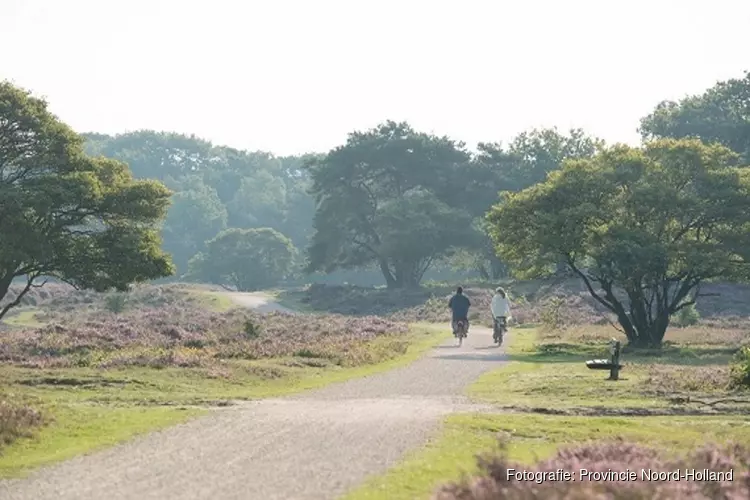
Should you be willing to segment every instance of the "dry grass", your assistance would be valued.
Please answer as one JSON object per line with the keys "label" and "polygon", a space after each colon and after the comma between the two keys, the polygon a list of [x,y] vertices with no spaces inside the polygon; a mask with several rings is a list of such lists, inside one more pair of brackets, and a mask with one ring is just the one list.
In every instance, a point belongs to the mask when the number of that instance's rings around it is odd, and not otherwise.
{"label": "dry grass", "polygon": [[45,423],[41,413],[29,405],[19,401],[7,394],[0,393],[0,453],[3,448],[11,444],[19,438],[29,437],[33,436],[35,431]]}

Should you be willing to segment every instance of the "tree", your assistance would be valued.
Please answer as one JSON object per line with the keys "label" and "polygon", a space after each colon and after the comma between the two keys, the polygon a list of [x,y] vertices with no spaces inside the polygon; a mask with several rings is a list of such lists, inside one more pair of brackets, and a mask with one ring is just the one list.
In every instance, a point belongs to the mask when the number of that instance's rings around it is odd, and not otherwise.
{"label": "tree", "polygon": [[346,144],[331,151],[322,158],[314,158],[308,164],[312,182],[311,193],[315,196],[317,207],[313,223],[315,231],[308,252],[308,272],[322,271],[329,272],[339,269],[365,268],[374,264],[379,267],[388,286],[400,288],[417,286],[425,272],[438,259],[450,253],[453,247],[460,246],[470,231],[470,215],[458,205],[461,201],[465,183],[458,180],[461,170],[468,168],[470,157],[463,147],[446,138],[416,132],[408,124],[389,121],[369,131],[351,133]]}
{"label": "tree", "polygon": [[750,217],[750,171],[733,167],[736,156],[721,145],[706,145],[697,140],[664,139],[647,144],[643,149],[617,145],[589,159],[566,162],[562,170],[550,174],[545,182],[516,193],[503,193],[504,201],[492,208],[487,217],[499,256],[513,265],[519,276],[535,276],[543,273],[548,265],[561,260],[583,281],[594,299],[615,315],[630,344],[640,347],[660,345],[673,314],[695,303],[701,283],[713,279],[745,279],[749,278]]}
{"label": "tree", "polygon": [[285,219],[286,199],[286,186],[283,179],[266,171],[260,171],[242,179],[232,200],[227,204],[231,216],[230,222],[233,227],[268,227],[281,225]]}
{"label": "tree", "polygon": [[208,187],[200,181],[191,185],[189,190],[173,194],[172,203],[163,227],[164,248],[167,252],[171,253],[179,274],[184,274],[187,270],[188,261],[193,256],[204,249],[206,241],[212,238],[227,227],[227,211],[213,188]]}
{"label": "tree", "polygon": [[84,154],[82,139],[47,110],[47,102],[7,82],[0,82],[0,300],[5,298],[14,278],[26,277],[26,285],[18,295],[0,308],[0,318],[19,303],[24,295],[44,277],[58,278],[79,287],[101,291],[113,288],[124,291],[129,284],[170,275],[173,270],[170,260],[159,248],[158,228],[167,210],[170,193],[162,184],[152,181],[134,181],[125,163],[103,158],[93,158]]}
{"label": "tree", "polygon": [[129,163],[136,177],[159,179],[175,192],[197,192],[199,204],[212,206],[207,214],[212,221],[216,221],[216,197],[226,213],[226,224],[216,231],[214,222],[207,224],[204,217],[183,218],[175,206],[170,210],[168,226],[173,226],[174,216],[186,223],[179,230],[165,237],[165,248],[174,253],[179,269],[183,269],[189,257],[193,256],[203,242],[204,233],[210,233],[209,238],[227,226],[243,228],[271,227],[285,234],[298,246],[306,245],[312,230],[314,203],[307,191],[309,180],[306,172],[302,167],[305,157],[276,157],[270,153],[245,151],[223,146],[216,146],[197,137],[171,133],[144,130],[113,136],[90,133],[86,135],[86,149],[92,154],[100,154]]}
{"label": "tree", "polygon": [[453,268],[458,270],[462,269],[476,272],[484,281],[496,281],[509,276],[509,269],[497,256],[484,218],[477,218],[472,222],[473,237],[466,240],[464,246],[455,252],[449,260]]}
{"label": "tree", "polygon": [[696,137],[708,142],[718,142],[740,154],[745,164],[750,164],[750,71],[741,79],[731,79],[717,84],[700,95],[688,96],[678,102],[672,101],[664,101],[658,104],[653,112],[641,120],[640,132],[645,141],[656,138],[679,138]]}
{"label": "tree", "polygon": [[547,129],[534,129],[520,134],[511,141],[507,148],[500,143],[482,143],[478,145],[479,152],[476,161],[486,169],[494,172],[494,184],[500,184],[503,190],[519,191],[544,180],[548,173],[560,169],[565,160],[574,159],[590,158],[604,147],[604,141],[595,137],[589,136],[581,129],[571,129],[568,135],[561,134],[555,127]]}
{"label": "tree", "polygon": [[[563,163],[568,160],[591,158],[604,147],[604,141],[595,137],[589,136],[581,129],[571,129],[567,135],[562,134],[556,128],[534,129],[520,134],[511,141],[507,148],[499,143],[480,143],[478,147],[479,153],[475,158],[476,170],[485,174],[481,176],[480,188],[476,189],[473,197],[482,207],[481,216],[496,200],[499,191],[519,191],[543,181],[549,173],[560,169]],[[497,273],[503,273],[508,268],[495,257],[492,243],[488,236],[474,248],[473,255],[480,258],[479,262],[490,262]],[[555,273],[562,274],[566,271],[566,264],[559,261],[555,267]],[[494,275],[493,280],[501,276]]]}
{"label": "tree", "polygon": [[217,161],[217,156],[210,142],[196,137],[173,133],[141,130],[114,136],[91,133],[82,134],[87,139],[86,148],[89,153],[116,159],[126,162],[135,177],[157,179],[165,182],[168,178],[175,179],[188,175],[203,173]]}
{"label": "tree", "polygon": [[231,285],[240,291],[254,291],[274,286],[281,280],[287,278],[292,272],[297,251],[288,238],[271,228],[249,229],[230,228],[220,233],[213,239],[207,242],[206,251],[196,255],[189,263],[189,278],[226,286]]}

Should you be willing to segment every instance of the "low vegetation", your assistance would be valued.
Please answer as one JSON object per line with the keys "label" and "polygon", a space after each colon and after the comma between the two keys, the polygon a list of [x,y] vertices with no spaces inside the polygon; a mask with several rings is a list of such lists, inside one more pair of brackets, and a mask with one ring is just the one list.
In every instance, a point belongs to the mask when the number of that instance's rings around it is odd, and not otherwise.
{"label": "low vegetation", "polygon": [[606,373],[588,370],[584,363],[587,359],[608,357],[608,341],[613,335],[612,327],[592,325],[554,331],[515,330],[510,351],[511,364],[502,370],[486,374],[477,381],[470,392],[474,397],[517,411],[551,412],[573,414],[666,414],[744,412],[750,407],[750,395],[737,382],[743,364],[741,355],[750,343],[747,321],[726,321],[669,330],[663,348],[655,350],[624,349],[621,361],[624,369],[618,382],[605,382]]}
{"label": "low vegetation", "polygon": [[[482,491],[490,496],[460,496],[480,493],[473,489],[480,485],[492,485],[494,479],[483,465],[489,462],[526,471],[540,470],[548,463],[555,463],[554,472],[561,466],[565,471],[578,472],[581,467],[594,471],[636,470],[646,462],[625,462],[617,458],[601,457],[594,467],[568,461],[562,464],[555,456],[565,448],[610,449],[612,443],[625,454],[629,450],[649,447],[660,451],[659,466],[670,465],[694,455],[710,442],[725,450],[733,442],[750,443],[750,418],[737,416],[651,416],[641,417],[559,416],[511,413],[497,414],[455,414],[446,418],[440,437],[432,441],[424,448],[410,453],[405,460],[382,476],[373,477],[360,487],[347,494],[342,500],[402,500],[427,499],[440,492],[441,498],[460,498],[493,500],[507,497],[497,496],[496,490]],[[502,486],[507,487],[508,498],[533,499],[557,498],[547,484],[536,498],[527,488],[540,484],[518,481],[512,486],[503,476]],[[735,484],[742,481],[747,468],[746,457],[740,456],[733,460]],[[715,463],[708,468],[720,471],[727,464]],[[529,496],[514,496],[513,486]],[[703,460],[686,462],[702,468]],[[703,500],[707,498],[741,498],[745,497],[697,497],[692,498]],[[592,496],[574,494],[571,498],[584,499]],[[658,468],[659,471],[671,471],[675,469]],[[594,498],[631,498],[603,496]]]}
{"label": "low vegetation", "polygon": [[180,422],[213,407],[230,405],[239,400],[290,393],[389,368],[413,359],[443,338],[441,332],[428,326],[413,326],[372,316],[359,317],[325,314],[307,316],[279,313],[260,314],[246,309],[227,306],[225,295],[210,288],[204,290],[177,285],[135,287],[131,292],[103,294],[77,291],[63,285],[54,285],[43,293],[36,289],[25,297],[25,305],[10,315],[0,338],[0,434],[6,449],[0,458],[0,475],[17,475],[33,467],[125,439],[139,433]]}
{"label": "low vegetation", "polygon": [[[681,322],[670,328],[660,349],[623,348],[620,381],[607,381],[608,372],[587,369],[585,360],[609,356],[609,342],[614,336],[625,343],[625,337],[601,317],[573,304],[574,285],[533,291],[530,283],[513,283],[506,287],[518,296],[527,297],[536,323],[512,327],[505,347],[510,363],[480,377],[469,389],[470,397],[495,407],[489,414],[453,415],[446,419],[441,437],[410,456],[386,474],[374,478],[346,496],[346,500],[437,498],[441,499],[558,498],[592,498],[595,493],[604,498],[654,498],[657,485],[664,498],[673,498],[682,491],[662,483],[637,482],[628,490],[613,482],[597,491],[594,484],[561,485],[550,482],[541,486],[531,481],[508,481],[505,476],[507,467],[530,471],[627,470],[652,467],[660,471],[672,471],[677,467],[716,470],[734,468],[733,484],[697,483],[684,490],[684,498],[744,498],[749,464],[747,448],[731,448],[731,443],[750,441],[750,393],[742,383],[746,376],[750,349],[750,320],[747,307],[739,298],[747,299],[747,288],[712,283],[710,294],[697,304],[698,320]],[[644,445],[680,453],[657,454]],[[496,449],[497,438],[502,437],[503,448]]]}
{"label": "low vegetation", "polygon": [[[312,311],[358,316],[369,315],[383,316],[396,321],[446,323],[450,321],[450,311],[447,306],[450,296],[455,293],[456,286],[433,284],[420,288],[402,290],[349,286],[312,285],[303,290],[287,291],[281,295],[282,300],[297,303]],[[569,289],[559,283],[532,282],[511,284],[506,287],[513,303],[513,321],[517,324],[535,324],[549,321],[564,324],[583,324],[605,320],[594,303],[582,290]],[[495,289],[488,285],[466,285],[463,291],[471,301],[470,320],[489,326],[493,325],[489,306]]]}
{"label": "low vegetation", "polygon": [[123,366],[142,366],[160,368],[171,366],[194,367],[211,367],[229,359],[251,360],[293,356],[324,359],[339,366],[354,366],[378,361],[366,347],[368,342],[387,334],[393,338],[393,344],[398,343],[398,336],[406,331],[405,325],[374,317],[348,318],[341,316],[303,316],[280,313],[258,314],[238,309],[222,313],[172,305],[156,308],[142,308],[119,314],[107,312],[94,312],[83,316],[54,313],[39,315],[48,322],[42,327],[13,329],[0,337],[0,361],[18,366],[43,368],[56,367],[82,367],[109,368]]}
{"label": "low vegetation", "polygon": [[17,401],[8,394],[0,393],[0,456],[4,447],[11,444],[20,438],[28,437],[32,437],[37,430],[46,422],[39,411],[25,403]]}
{"label": "low vegetation", "polygon": [[[520,500],[576,498],[605,498],[613,500],[650,500],[655,498],[686,499],[748,498],[750,494],[750,446],[737,444],[728,446],[706,445],[686,456],[674,458],[662,451],[621,440],[609,443],[599,443],[561,449],[551,458],[537,462],[531,466],[511,461],[503,449],[498,454],[481,457],[479,461],[481,475],[445,486],[434,496],[435,500]],[[708,471],[716,475],[701,479]],[[562,474],[571,475],[567,481]]]}

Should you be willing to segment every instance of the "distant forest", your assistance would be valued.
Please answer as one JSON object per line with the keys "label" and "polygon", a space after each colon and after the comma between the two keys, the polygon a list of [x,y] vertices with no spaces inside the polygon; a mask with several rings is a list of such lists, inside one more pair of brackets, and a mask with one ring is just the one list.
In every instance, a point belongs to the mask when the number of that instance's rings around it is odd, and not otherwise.
{"label": "distant forest", "polygon": [[[407,124],[388,121],[370,130],[352,132],[346,143],[328,152],[297,157],[218,146],[195,136],[144,130],[113,136],[85,132],[87,153],[125,161],[136,178],[161,180],[173,193],[171,206],[161,232],[164,250],[171,254],[177,271],[172,280],[227,282],[244,289],[278,284],[347,282],[362,285],[412,286],[426,280],[496,280],[507,276],[508,270],[497,257],[486,228],[485,213],[498,202],[502,191],[517,192],[543,181],[567,160],[590,158],[605,147],[604,141],[577,128],[563,133],[555,129],[532,130],[521,133],[508,143],[483,143],[472,153],[459,141],[418,132]],[[725,145],[739,154],[744,163],[750,162],[750,74],[743,78],[721,82],[704,93],[675,102],[664,101],[640,122],[643,139],[696,137]],[[228,273],[212,264],[220,260],[227,266],[241,267],[249,259],[264,262],[263,273],[227,278]],[[258,247],[260,239],[269,251],[253,254],[241,245]]]}

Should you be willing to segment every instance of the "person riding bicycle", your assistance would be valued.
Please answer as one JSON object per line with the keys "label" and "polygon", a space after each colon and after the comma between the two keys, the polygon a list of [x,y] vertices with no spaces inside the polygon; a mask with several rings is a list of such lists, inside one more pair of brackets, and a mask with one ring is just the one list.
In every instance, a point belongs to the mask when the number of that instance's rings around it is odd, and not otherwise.
{"label": "person riding bicycle", "polygon": [[458,322],[463,320],[466,324],[466,331],[468,332],[469,323],[468,318],[468,312],[471,304],[469,299],[463,294],[463,288],[459,286],[456,291],[456,295],[452,296],[448,304],[449,307],[452,311],[452,322],[453,334],[456,335]]}
{"label": "person riding bicycle", "polygon": [[499,318],[504,318],[507,326],[507,321],[510,317],[510,302],[505,291],[502,287],[498,287],[496,290],[491,302],[491,311],[494,321],[498,321]]}

